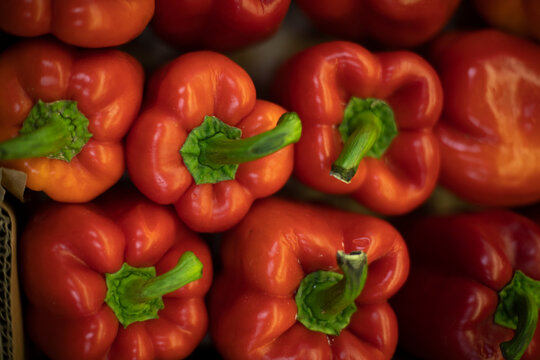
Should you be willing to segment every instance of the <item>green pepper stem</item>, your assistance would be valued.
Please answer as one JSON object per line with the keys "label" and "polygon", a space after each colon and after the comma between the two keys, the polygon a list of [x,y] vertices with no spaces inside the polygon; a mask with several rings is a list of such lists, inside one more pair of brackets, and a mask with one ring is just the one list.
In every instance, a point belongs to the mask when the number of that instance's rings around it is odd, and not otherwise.
{"label": "green pepper stem", "polygon": [[357,172],[359,164],[363,158],[367,156],[380,158],[388,148],[395,137],[398,133],[397,125],[395,121],[393,112],[390,106],[382,100],[371,98],[362,99],[354,97],[351,97],[345,109],[343,120],[338,129],[344,144],[342,151],[339,156],[333,164],[330,171],[330,175],[345,183],[349,183]]}
{"label": "green pepper stem", "polygon": [[330,287],[318,287],[306,297],[306,302],[311,308],[312,312],[320,318],[330,318],[340,313],[348,306],[353,303],[361,292],[365,283],[367,272],[367,258],[364,252],[356,252],[349,254],[340,251],[337,255],[338,264],[343,273],[342,279]]}
{"label": "green pepper stem", "polygon": [[144,302],[154,298],[160,297],[176,290],[191,282],[201,278],[202,276],[202,264],[193,252],[187,252],[182,255],[177,264],[174,268],[167,272],[151,279],[138,284],[131,291],[135,296],[137,301]]}
{"label": "green pepper stem", "polygon": [[42,157],[63,160],[68,162],[81,151],[92,136],[88,129],[89,121],[78,109],[76,101],[63,100],[47,103],[39,100],[32,108],[23,123],[18,136],[0,143],[0,160],[9,160]]}
{"label": "green pepper stem", "polygon": [[356,116],[363,119],[362,124],[358,126],[345,142],[342,150],[339,156],[332,165],[330,175],[344,182],[349,183],[354,176],[362,159],[371,149],[382,132],[382,125],[380,120],[369,111],[364,111]]}
{"label": "green pepper stem", "polygon": [[295,297],[298,310],[297,318],[304,326],[313,331],[319,331],[331,335],[338,335],[349,323],[351,317],[356,311],[355,301],[362,291],[367,277],[367,257],[365,253],[360,251],[347,254],[339,250],[336,257],[343,274],[330,271],[317,271],[309,274],[302,281]]}
{"label": "green pepper stem", "polygon": [[158,318],[158,311],[164,307],[162,296],[178,289],[185,285],[202,277],[203,265],[193,252],[187,251],[180,258],[176,266],[168,272],[156,277],[156,271],[154,267],[137,268],[124,263],[121,269],[113,274],[106,274],[107,293],[105,301],[115,314],[120,323],[125,327],[134,322]]}
{"label": "green pepper stem", "polygon": [[275,128],[252,137],[241,139],[231,139],[220,133],[213,136],[200,142],[201,152],[199,156],[199,161],[203,164],[210,166],[229,164],[238,164],[256,160],[271,154],[299,140],[301,133],[301,121],[296,113],[285,113],[279,120]]}
{"label": "green pepper stem", "polygon": [[516,270],[512,279],[499,293],[499,302],[494,315],[494,323],[514,330],[514,337],[510,340],[500,344],[501,351],[505,360],[517,360],[521,358],[525,352],[533,337],[537,327],[540,305],[540,281],[533,279],[529,277],[519,270]]}
{"label": "green pepper stem", "polygon": [[5,160],[19,159],[41,157],[47,156],[57,152],[70,143],[71,139],[70,131],[64,122],[58,121],[53,121],[29,133],[20,135],[0,143],[0,159]]}
{"label": "green pepper stem", "polygon": [[538,315],[539,309],[533,297],[526,293],[517,295],[515,306],[515,309],[518,319],[514,337],[508,341],[500,344],[501,351],[505,360],[519,360],[525,352],[535,333],[538,321]]}

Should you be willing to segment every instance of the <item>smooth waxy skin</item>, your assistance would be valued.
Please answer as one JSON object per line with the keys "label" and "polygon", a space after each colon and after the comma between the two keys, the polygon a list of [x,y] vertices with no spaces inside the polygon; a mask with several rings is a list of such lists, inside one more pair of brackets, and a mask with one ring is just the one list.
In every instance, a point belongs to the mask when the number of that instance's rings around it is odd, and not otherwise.
{"label": "smooth waxy skin", "polygon": [[433,50],[433,60],[442,82],[445,95],[445,104],[442,117],[435,131],[441,145],[441,183],[460,196],[469,201],[483,205],[512,206],[533,203],[540,200],[540,125],[537,121],[540,117],[540,45],[494,30],[487,30],[469,33],[448,35],[435,44]]}
{"label": "smooth waxy skin", "polygon": [[121,0],[97,0],[93,1],[79,0],[2,0],[0,4],[0,29],[17,36],[32,37],[48,34],[52,34],[64,42],[81,47],[93,48],[114,46],[126,43],[142,33],[152,17],[154,10],[154,0],[146,0],[129,1]]}
{"label": "smooth waxy skin", "polygon": [[158,71],[150,81],[146,106],[132,128],[127,139],[127,160],[130,177],[141,192],[154,201],[163,204],[174,204],[181,219],[191,228],[200,232],[214,232],[226,230],[239,221],[244,216],[255,199],[271,195],[283,186],[293,171],[293,147],[289,146],[258,160],[240,164],[235,179],[212,184],[196,185],[179,152],[189,132],[201,124],[205,116],[215,116],[227,124],[242,129],[242,138],[250,137],[275,127],[280,117],[285,111],[282,107],[266,101],[257,100],[253,83],[245,71],[229,59],[215,52],[202,51],[189,53],[178,58]]}
{"label": "smooth waxy skin", "polygon": [[397,47],[414,47],[426,42],[437,34],[451,18],[459,4],[461,0],[336,0],[332,1],[322,0],[298,0],[297,2],[301,9],[324,31],[341,38],[358,41],[369,38],[388,46]]}
{"label": "smooth waxy skin", "polygon": [[76,51],[72,48],[47,40],[26,40],[5,51],[0,57],[0,81],[3,85],[0,89],[0,141],[16,136],[31,108],[39,100],[50,102],[58,100],[75,100],[79,109],[89,120],[89,130],[93,135],[81,152],[69,162],[42,157],[17,160],[0,161],[1,166],[24,171],[27,175],[27,186],[32,190],[43,191],[54,200],[65,202],[83,202],[91,200],[109,188],[119,180],[125,169],[125,163],[122,139],[137,116],[141,104],[144,78],[142,66],[132,57],[117,50]]}
{"label": "smooth waxy skin", "polygon": [[[26,326],[33,341],[52,359],[175,359],[187,357],[203,338],[207,327],[207,315],[204,298],[212,280],[212,264],[208,247],[203,241],[179,222],[174,210],[153,203],[133,193],[126,197],[108,193],[94,203],[81,205],[55,204],[33,217],[22,236],[22,273],[25,292],[30,302],[26,318]],[[174,267],[182,254],[190,250],[203,262],[203,274],[202,278],[164,296],[165,308],[159,311],[159,318],[135,323],[123,328],[112,311],[104,302],[106,291],[105,273],[116,273],[125,261],[135,267],[155,266],[158,275],[166,272]]]}
{"label": "smooth waxy skin", "polygon": [[[268,198],[256,202],[245,219],[225,235],[221,253],[223,271],[216,280],[210,297],[211,333],[213,340],[221,354],[228,359],[304,358],[317,359],[337,359],[346,356],[351,359],[390,359],[395,349],[397,338],[397,325],[393,311],[386,300],[397,291],[407,277],[409,264],[407,249],[399,233],[387,223],[376,218],[325,208],[319,208],[304,204],[298,204],[275,198]],[[366,284],[356,302],[358,309],[347,328],[338,336],[329,336],[323,333],[309,330],[296,320],[297,309],[294,297],[301,280],[308,274],[317,270],[337,271],[336,254],[339,249],[348,253],[359,249],[366,252],[369,265]]]}
{"label": "smooth waxy skin", "polygon": [[[274,94],[287,109],[297,112],[303,123],[302,137],[295,147],[295,176],[304,183],[326,193],[339,194],[350,194],[362,204],[375,211],[387,214],[401,214],[411,210],[423,202],[431,193],[436,183],[440,164],[438,144],[432,130],[440,115],[442,107],[442,91],[438,77],[430,65],[417,55],[410,52],[394,52],[374,54],[354,43],[337,41],[325,43],[309,48],[290,59],[280,70],[274,84]],[[381,159],[366,157],[361,161],[357,171],[349,184],[341,182],[330,175],[331,166],[343,148],[343,143],[338,128],[343,119],[344,110],[351,96],[362,98],[376,98],[386,101],[393,110],[399,133]]]}
{"label": "smooth waxy skin", "polygon": [[484,18],[488,22],[493,26],[513,33],[519,35],[532,37],[538,40],[540,39],[540,3],[535,0],[475,0],[474,2],[478,11]]}
{"label": "smooth waxy skin", "polygon": [[[400,336],[400,345],[416,358],[449,360],[466,359],[476,360],[485,359],[504,359],[498,345],[513,338],[513,331],[494,323],[494,315],[498,302],[498,292],[511,280],[515,270],[520,270],[533,279],[540,280],[540,229],[538,225],[520,215],[507,211],[493,211],[481,213],[458,215],[446,218],[428,218],[417,222],[408,230],[403,232],[411,254],[411,271],[407,282],[391,301],[398,317]],[[522,359],[531,360],[540,358],[540,332],[538,328]]]}
{"label": "smooth waxy skin", "polygon": [[200,0],[196,1],[188,0],[157,0],[155,14],[151,24],[156,33],[171,44],[179,48],[211,49],[220,51],[235,50],[261,41],[267,38],[277,31],[289,8],[291,0]]}

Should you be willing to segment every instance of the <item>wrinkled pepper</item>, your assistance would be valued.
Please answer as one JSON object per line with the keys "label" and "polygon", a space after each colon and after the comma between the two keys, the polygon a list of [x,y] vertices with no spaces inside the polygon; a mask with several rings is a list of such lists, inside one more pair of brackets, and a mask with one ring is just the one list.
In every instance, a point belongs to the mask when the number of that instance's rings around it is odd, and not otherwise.
{"label": "wrinkled pepper", "polygon": [[414,47],[426,42],[436,35],[449,21],[459,4],[460,0],[337,0],[330,1],[324,0],[297,0],[297,4],[312,21],[323,31],[339,38],[358,41],[364,41],[368,38],[390,47]]}
{"label": "wrinkled pepper", "polygon": [[155,13],[151,25],[156,34],[175,47],[183,49],[209,49],[223,51],[239,49],[262,41],[274,34],[278,29],[288,10],[291,0],[285,0],[201,0],[197,1],[185,0],[156,0]]}
{"label": "wrinkled pepper", "polygon": [[123,44],[133,39],[141,33],[150,21],[154,12],[154,0],[121,1],[101,0],[90,1],[74,0],[2,0],[0,4],[0,30],[19,36],[28,37],[34,37],[47,34],[52,34],[66,43],[82,47],[94,48],[114,46]]}
{"label": "wrinkled pepper", "polygon": [[216,52],[201,51],[184,54],[163,67],[150,80],[145,107],[130,131],[126,143],[128,171],[133,182],[147,197],[160,204],[173,204],[184,223],[197,232],[216,232],[226,230],[242,219],[255,199],[268,196],[279,190],[288,180],[293,168],[293,148],[291,144],[299,139],[301,132],[301,121],[295,113],[286,113],[282,107],[269,102],[256,99],[255,87],[249,75],[229,58]]}
{"label": "wrinkled pepper", "polygon": [[408,274],[409,260],[405,243],[399,233],[388,223],[378,218],[330,208],[290,202],[279,198],[268,198],[257,201],[242,222],[224,235],[221,250],[222,270],[215,280],[209,298],[210,332],[217,349],[225,359],[368,359],[372,360],[391,359],[397,344],[397,325],[395,315],[387,301],[403,284]]}
{"label": "wrinkled pepper", "polygon": [[0,166],[16,169],[27,173],[27,185],[31,190],[43,191],[54,200],[65,202],[83,202],[91,200],[109,188],[120,179],[125,169],[123,138],[138,113],[142,97],[144,76],[142,67],[133,57],[117,50],[96,50],[80,51],[54,42],[43,40],[28,40],[17,44],[0,55],[0,81],[3,85],[0,89]]}
{"label": "wrinkled pepper", "polygon": [[452,33],[440,38],[432,47],[432,59],[440,76],[445,96],[443,115],[435,130],[441,149],[441,169],[440,180],[443,185],[459,196],[471,202],[483,205],[512,206],[533,203],[540,199],[540,106],[540,46],[532,42],[494,30],[482,30],[477,32]]}
{"label": "wrinkled pepper", "polygon": [[400,335],[400,346],[416,358],[448,360],[467,359],[475,360],[498,359],[526,359],[531,360],[540,358],[540,333],[537,329],[540,300],[540,227],[529,219],[509,211],[491,211],[459,214],[445,217],[429,217],[418,220],[402,232],[409,248],[411,260],[411,269],[409,277],[402,289],[390,300],[397,313]]}
{"label": "wrinkled pepper", "polygon": [[179,359],[188,356],[204,337],[208,324],[207,314],[204,297],[210,286],[212,277],[212,263],[209,249],[205,242],[181,224],[173,209],[150,202],[139,194],[109,192],[93,202],[85,204],[53,204],[44,208],[33,217],[23,232],[21,242],[23,286],[29,302],[25,315],[28,333],[37,346],[51,359]]}
{"label": "wrinkled pepper", "polygon": [[298,113],[302,120],[303,128],[301,139],[295,146],[295,162],[294,175],[305,184],[326,193],[337,194],[350,194],[363,205],[377,212],[394,215],[408,212],[420,204],[430,195],[436,184],[440,162],[438,144],[432,130],[441,113],[443,98],[439,79],[431,66],[415,53],[402,51],[374,54],[359,45],[349,42],[338,41],[319,44],[303,51],[294,56],[283,65],[277,74],[273,91],[277,99],[287,108]]}
{"label": "wrinkled pepper", "polygon": [[493,26],[518,35],[534,37],[535,39],[540,40],[540,2],[536,0],[475,0],[474,2],[477,10],[484,19]]}

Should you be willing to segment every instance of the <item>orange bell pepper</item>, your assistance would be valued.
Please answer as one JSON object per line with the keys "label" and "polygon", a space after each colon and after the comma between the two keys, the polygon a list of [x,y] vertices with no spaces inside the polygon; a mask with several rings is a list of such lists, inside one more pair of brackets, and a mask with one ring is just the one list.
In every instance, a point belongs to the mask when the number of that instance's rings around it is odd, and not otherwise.
{"label": "orange bell pepper", "polygon": [[93,48],[115,46],[128,42],[140,34],[145,28],[151,19],[154,11],[154,0],[121,1],[101,0],[88,1],[80,0],[70,0],[66,1],[58,0],[1,0],[0,5],[0,29],[18,36],[33,37],[51,33],[64,42],[77,46]]}
{"label": "orange bell pepper", "polygon": [[43,191],[55,200],[66,202],[82,202],[89,201],[105,191],[120,179],[125,170],[124,153],[122,139],[138,113],[142,97],[144,76],[142,66],[132,57],[118,50],[96,50],[78,51],[73,48],[46,40],[27,40],[13,46],[0,55],[0,114],[0,165],[22,171],[27,174],[27,185],[31,190]]}

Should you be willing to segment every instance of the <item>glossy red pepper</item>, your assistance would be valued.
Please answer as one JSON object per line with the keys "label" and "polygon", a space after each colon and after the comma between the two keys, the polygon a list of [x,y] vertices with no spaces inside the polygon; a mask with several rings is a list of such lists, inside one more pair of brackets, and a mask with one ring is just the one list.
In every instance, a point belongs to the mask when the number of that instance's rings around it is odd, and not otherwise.
{"label": "glossy red pepper", "polygon": [[431,193],[436,183],[439,170],[439,153],[437,141],[431,130],[440,116],[443,98],[439,79],[429,64],[416,54],[409,52],[391,52],[374,54],[354,43],[338,41],[320,44],[299,53],[284,64],[277,76],[274,86],[274,94],[285,107],[298,113],[303,123],[302,137],[295,147],[295,164],[294,175],[304,183],[325,193],[340,194],[350,194],[362,204],[375,211],[387,214],[401,214],[411,210],[423,202]]}
{"label": "glossy red pepper", "polygon": [[533,0],[474,0],[476,8],[482,17],[493,26],[522,36],[530,36],[540,40],[540,2]]}
{"label": "glossy red pepper", "polygon": [[54,204],[42,210],[32,218],[23,233],[21,243],[23,285],[30,304],[25,314],[27,330],[33,341],[52,359],[179,359],[189,355],[205,335],[208,321],[204,297],[210,286],[212,277],[212,264],[207,244],[182,225],[172,209],[153,203],[139,195],[110,193],[92,203],[82,204]]}
{"label": "glossy red pepper", "polygon": [[527,218],[509,211],[491,211],[487,212],[453,215],[448,217],[429,217],[416,222],[404,234],[411,255],[411,272],[404,286],[391,301],[398,317],[400,336],[400,345],[416,358],[448,360],[467,359],[476,360],[485,359],[540,359],[540,334],[537,324],[540,301],[540,227]]}
{"label": "glossy red pepper", "polygon": [[79,202],[89,201],[105,191],[120,179],[125,170],[124,151],[122,140],[138,113],[142,97],[144,76],[142,67],[133,57],[117,50],[94,50],[80,51],[55,42],[43,40],[27,40],[17,44],[0,55],[0,120],[0,166],[23,170],[27,175],[27,185],[31,190],[43,191],[56,201]]}
{"label": "glossy red pepper", "polygon": [[397,47],[411,47],[419,45],[429,40],[439,32],[451,18],[459,4],[461,0],[335,0],[331,1],[323,0],[297,0],[299,7],[324,31],[340,38],[359,41],[370,38],[388,46]]}
{"label": "glossy red pepper", "polygon": [[121,1],[101,0],[90,1],[78,0],[23,0],[2,0],[0,4],[0,29],[18,36],[33,37],[51,33],[64,42],[77,46],[93,48],[114,46],[126,43],[142,33],[152,17],[154,10],[154,0]]}
{"label": "glossy red pepper", "polygon": [[402,285],[408,275],[409,259],[405,244],[399,233],[385,221],[376,218],[338,210],[290,202],[275,197],[257,201],[240,224],[225,234],[221,249],[222,270],[215,282],[210,295],[211,336],[218,350],[226,359],[291,359],[295,358],[324,359],[390,359],[394,352],[397,340],[397,325],[394,313],[387,301]]}
{"label": "glossy red pepper", "polygon": [[174,204],[181,219],[190,227],[199,232],[212,232],[223,231],[241,220],[255,199],[271,195],[281,188],[289,178],[293,165],[293,148],[289,144],[298,140],[301,132],[301,123],[297,116],[272,103],[256,99],[255,88],[248,74],[230,59],[215,52],[202,51],[185,54],[162,68],[151,80],[147,94],[147,104],[127,137],[127,159],[129,174],[134,183],[147,197],[160,204]]}
{"label": "glossy red pepper", "polygon": [[196,1],[186,0],[156,0],[155,14],[151,24],[156,34],[178,48],[209,49],[224,51],[233,50],[259,42],[267,38],[277,31],[289,8],[290,0],[200,0]]}
{"label": "glossy red pepper", "polygon": [[440,182],[465,200],[484,205],[512,206],[540,201],[540,125],[538,121],[540,114],[540,45],[494,30],[484,30],[468,33],[450,34],[434,44],[433,59],[444,89],[445,103],[442,117],[435,131],[441,146],[441,169]]}

